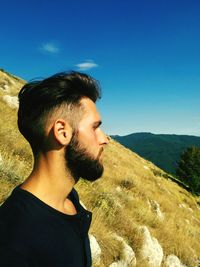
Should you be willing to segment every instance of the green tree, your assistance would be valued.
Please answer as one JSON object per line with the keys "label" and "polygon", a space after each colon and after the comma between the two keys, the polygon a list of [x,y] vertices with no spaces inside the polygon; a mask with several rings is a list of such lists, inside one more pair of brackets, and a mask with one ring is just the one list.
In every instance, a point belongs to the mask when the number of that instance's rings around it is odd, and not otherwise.
{"label": "green tree", "polygon": [[176,174],[180,180],[184,182],[187,186],[188,185],[193,193],[200,194],[200,148],[196,147],[197,146],[193,146],[188,148],[181,154],[180,159],[180,161],[178,163],[178,167],[176,171]]}

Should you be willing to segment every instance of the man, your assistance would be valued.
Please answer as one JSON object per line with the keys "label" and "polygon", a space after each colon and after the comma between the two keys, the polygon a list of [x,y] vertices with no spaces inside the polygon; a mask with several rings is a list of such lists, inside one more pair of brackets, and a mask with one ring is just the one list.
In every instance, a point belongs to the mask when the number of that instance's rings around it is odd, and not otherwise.
{"label": "man", "polygon": [[91,221],[91,213],[87,211],[80,205],[77,192],[73,188],[80,177],[92,181],[98,179],[103,173],[102,157],[103,147],[108,143],[108,139],[100,129],[101,119],[94,102],[100,97],[99,84],[90,76],[76,72],[58,74],[44,80],[28,83],[20,90],[19,97],[18,126],[21,133],[29,142],[33,152],[34,158],[33,170],[25,182],[14,189],[11,195],[0,208],[0,267],[80,267],[91,266],[91,256],[88,237],[88,231]]}

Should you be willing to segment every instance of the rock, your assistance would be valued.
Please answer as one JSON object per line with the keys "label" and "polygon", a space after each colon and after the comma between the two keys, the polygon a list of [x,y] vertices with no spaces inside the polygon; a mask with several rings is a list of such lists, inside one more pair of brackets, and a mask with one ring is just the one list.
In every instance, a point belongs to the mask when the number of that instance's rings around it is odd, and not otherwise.
{"label": "rock", "polygon": [[157,239],[153,237],[151,237],[150,233],[147,227],[145,226],[143,226],[138,229],[143,233],[144,237],[144,242],[142,247],[140,251],[141,257],[147,262],[150,267],[160,267],[163,259],[163,250]]}
{"label": "rock", "polygon": [[167,257],[164,264],[165,267],[187,267],[187,266],[182,264],[178,257],[172,254],[172,255],[167,256]]}
{"label": "rock", "polygon": [[18,101],[18,97],[14,96],[6,95],[5,94],[2,98],[5,103],[9,105],[8,106],[12,108],[13,109],[17,109],[19,105]]}
{"label": "rock", "polygon": [[1,84],[0,87],[0,89],[4,91],[5,92],[9,93],[10,89],[9,91],[9,87],[8,84],[4,83],[6,84]]}
{"label": "rock", "polygon": [[154,200],[149,200],[150,205],[153,211],[154,212],[155,212],[158,218],[163,221],[164,220],[164,216],[160,209],[160,205]]}
{"label": "rock", "polygon": [[122,256],[123,254],[123,259],[120,260],[116,262],[114,262],[108,267],[135,267],[136,265],[136,259],[135,254],[133,250],[124,240],[124,239],[116,234],[113,235],[113,236],[116,240],[120,241],[123,245],[123,251]]}
{"label": "rock", "polygon": [[90,234],[89,236],[91,251],[92,256],[92,260],[93,264],[98,265],[100,264],[101,256],[101,249],[96,239],[93,235]]}
{"label": "rock", "polygon": [[117,192],[121,192],[122,190],[120,186],[117,186],[116,189]]}
{"label": "rock", "polygon": [[80,199],[79,201],[83,208],[87,210],[86,206],[84,204]]}

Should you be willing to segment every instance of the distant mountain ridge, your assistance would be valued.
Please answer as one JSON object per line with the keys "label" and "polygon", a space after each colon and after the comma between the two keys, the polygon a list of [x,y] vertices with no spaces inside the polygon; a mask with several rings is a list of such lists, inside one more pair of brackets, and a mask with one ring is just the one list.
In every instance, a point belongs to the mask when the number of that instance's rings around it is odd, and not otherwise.
{"label": "distant mountain ridge", "polygon": [[200,137],[187,135],[165,134],[156,134],[145,132],[137,133],[130,134],[125,136],[113,135],[111,137],[126,147],[135,152],[146,159],[151,161],[159,167],[168,172],[174,174],[177,166],[177,162],[179,159],[181,154],[187,147],[195,145],[195,146],[200,147]]}

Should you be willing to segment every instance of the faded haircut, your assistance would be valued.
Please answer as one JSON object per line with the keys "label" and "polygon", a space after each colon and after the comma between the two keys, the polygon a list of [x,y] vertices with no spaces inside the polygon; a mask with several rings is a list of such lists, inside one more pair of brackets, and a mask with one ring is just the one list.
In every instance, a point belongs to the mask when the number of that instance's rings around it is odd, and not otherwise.
{"label": "faded haircut", "polygon": [[18,127],[20,132],[27,140],[30,144],[34,154],[36,154],[44,149],[45,135],[45,130],[50,119],[62,116],[67,119],[70,126],[74,129],[77,125],[84,111],[80,102],[84,98],[89,98],[95,103],[101,96],[99,83],[90,76],[79,72],[71,71],[73,72],[64,72],[56,74],[43,80],[29,82],[23,86],[18,95],[19,100],[18,121]]}

